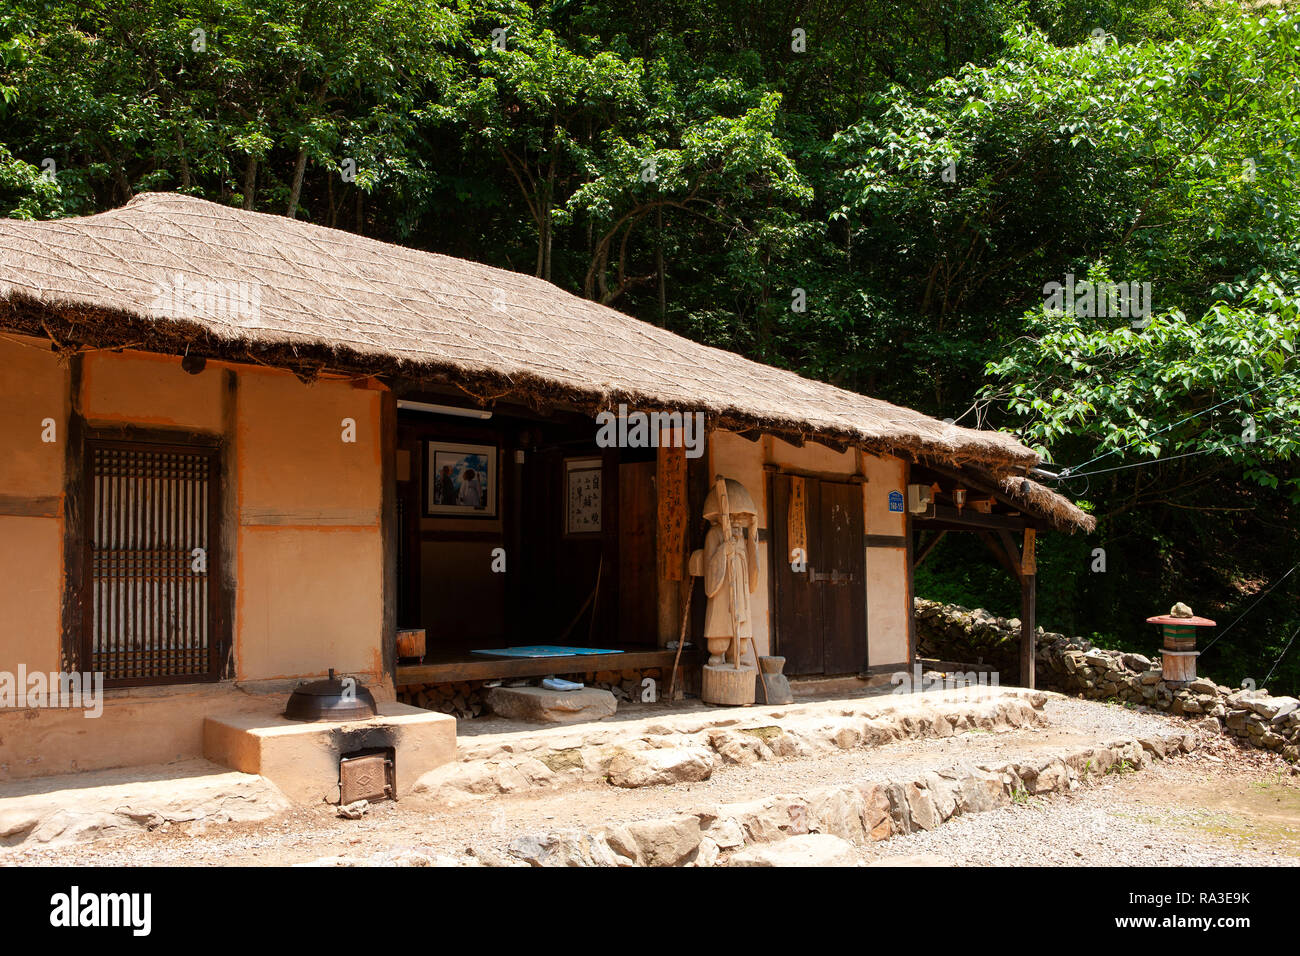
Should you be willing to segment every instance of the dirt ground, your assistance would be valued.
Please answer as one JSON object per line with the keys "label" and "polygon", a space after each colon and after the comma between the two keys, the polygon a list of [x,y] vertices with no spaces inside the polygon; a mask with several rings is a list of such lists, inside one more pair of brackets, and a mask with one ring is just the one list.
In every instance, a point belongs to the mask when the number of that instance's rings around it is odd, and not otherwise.
{"label": "dirt ground", "polygon": [[[863,779],[897,779],[911,773],[969,763],[999,762],[1088,743],[1123,732],[1186,727],[1174,718],[1133,713],[1102,704],[1056,699],[1047,704],[1048,727],[999,733],[973,731],[946,739],[911,741],[824,756],[725,767],[703,782],[625,791],[606,786],[494,797],[447,808],[416,797],[376,806],[360,820],[339,819],[333,806],[301,807],[262,823],[166,825],[153,831],[88,843],[20,849],[0,855],[0,865],[204,866],[305,864],[336,856],[382,863],[386,855],[412,851],[502,861],[511,841],[524,834],[668,816],[710,804],[752,800],[780,793],[798,793]],[[1163,761],[1144,771],[1110,776],[1071,793],[1023,801],[1005,809],[955,818],[941,828],[862,847],[863,862],[898,856],[919,856],[956,865],[1300,864],[1300,776],[1273,754],[1240,748],[1226,737],[1217,737],[1190,755]]]}

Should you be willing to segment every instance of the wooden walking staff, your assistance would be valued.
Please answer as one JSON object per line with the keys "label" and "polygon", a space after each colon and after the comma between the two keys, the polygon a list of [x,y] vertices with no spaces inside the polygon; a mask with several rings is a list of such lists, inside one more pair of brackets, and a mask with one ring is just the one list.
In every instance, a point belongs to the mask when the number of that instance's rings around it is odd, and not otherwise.
{"label": "wooden walking staff", "polygon": [[693,588],[693,582],[688,576],[687,580],[688,584],[686,599],[684,606],[676,651],[668,689],[668,700],[672,701],[674,697],[675,683],[684,645],[689,618]]}
{"label": "wooden walking staff", "polygon": [[736,611],[735,582],[730,577],[731,558],[734,547],[730,517],[730,506],[724,477],[717,475],[715,485],[718,496],[721,513],[719,519],[725,545],[724,556],[728,571],[728,582],[733,590],[728,600],[732,628],[733,662],[735,669],[740,670],[740,653],[739,623]]}

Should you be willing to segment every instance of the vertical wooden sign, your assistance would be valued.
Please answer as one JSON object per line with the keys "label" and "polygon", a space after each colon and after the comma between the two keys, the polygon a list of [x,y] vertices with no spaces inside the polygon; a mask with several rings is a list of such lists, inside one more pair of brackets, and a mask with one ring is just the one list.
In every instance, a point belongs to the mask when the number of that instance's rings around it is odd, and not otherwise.
{"label": "vertical wooden sign", "polygon": [[684,448],[675,429],[666,429],[661,432],[656,472],[658,573],[660,580],[682,581],[687,521],[687,466]]}
{"label": "vertical wooden sign", "polygon": [[795,476],[790,479],[791,483],[787,523],[787,538],[790,550],[787,561],[793,563],[797,558],[808,559],[807,544],[805,478]]}
{"label": "vertical wooden sign", "polygon": [[1024,533],[1022,556],[1022,574],[1029,575],[1036,575],[1036,554],[1035,550],[1036,538],[1036,531],[1032,528],[1025,528]]}

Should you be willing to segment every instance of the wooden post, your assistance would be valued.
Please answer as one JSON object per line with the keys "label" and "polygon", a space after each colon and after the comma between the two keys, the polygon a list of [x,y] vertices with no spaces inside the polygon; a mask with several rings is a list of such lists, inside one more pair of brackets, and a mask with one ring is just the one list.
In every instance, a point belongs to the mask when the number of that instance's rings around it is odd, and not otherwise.
{"label": "wooden post", "polygon": [[1026,528],[1024,534],[1021,569],[1022,598],[1021,603],[1021,627],[1020,682],[1023,687],[1031,689],[1035,688],[1036,652],[1035,634],[1036,630],[1036,574],[1035,529]]}
{"label": "wooden post", "polygon": [[397,520],[396,443],[396,397],[390,389],[386,389],[379,395],[380,405],[381,536],[382,584],[381,663],[386,676],[396,685],[398,612],[397,605],[397,563],[398,537],[402,532]]}
{"label": "wooden post", "polygon": [[[906,665],[910,674],[916,659],[918,648],[918,639],[915,612],[915,574],[914,525],[912,513],[905,511],[903,518],[903,533],[905,540],[905,550],[904,555],[906,579],[906,591],[907,653]],[[905,498],[907,486],[912,480],[911,463],[907,461],[904,465],[903,488]],[[868,632],[867,660],[863,664],[863,674],[870,673],[870,636]],[[859,455],[858,470],[865,474],[865,456]],[[869,629],[870,613],[870,592],[868,592],[866,604]],[[864,525],[866,520],[866,499],[864,490]],[[864,578],[867,572],[864,555]]]}
{"label": "wooden post", "polygon": [[64,542],[63,565],[64,576],[61,609],[61,668],[68,673],[90,668],[90,660],[85,656],[83,611],[85,602],[84,573],[85,548],[84,493],[85,466],[84,459],[84,419],[82,413],[82,390],[83,360],[81,354],[75,352],[69,359],[69,408],[67,422],[59,422],[60,436],[64,442],[64,471],[63,522]]}
{"label": "wooden post", "polygon": [[673,429],[664,429],[661,434],[656,470],[657,526],[656,533],[658,600],[658,645],[663,646],[679,637],[681,609],[685,601],[684,591],[691,587],[692,581],[684,572],[688,544],[687,465],[681,433]]}

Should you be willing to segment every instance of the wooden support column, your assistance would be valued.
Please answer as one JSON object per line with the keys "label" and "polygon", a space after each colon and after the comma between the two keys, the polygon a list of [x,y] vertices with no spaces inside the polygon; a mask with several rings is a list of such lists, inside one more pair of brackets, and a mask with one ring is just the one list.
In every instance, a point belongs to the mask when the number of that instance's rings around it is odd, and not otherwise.
{"label": "wooden support column", "polygon": [[685,573],[687,538],[687,462],[680,432],[666,428],[661,433],[655,480],[657,515],[656,543],[657,547],[658,617],[657,635],[659,647],[677,640],[680,632],[681,611],[690,582]]}
{"label": "wooden support column", "polygon": [[85,550],[84,453],[84,419],[82,413],[83,358],[78,352],[69,358],[69,400],[67,421],[57,423],[64,446],[64,467],[63,524],[64,538],[63,567],[64,575],[61,612],[61,668],[69,673],[90,668],[90,662],[83,659],[83,616],[85,599],[83,584]]}
{"label": "wooden support column", "polygon": [[396,397],[391,390],[385,389],[380,395],[380,415],[381,549],[382,571],[381,664],[386,675],[396,684],[396,635],[398,623],[397,592],[397,566],[398,538],[402,531],[397,522],[396,424],[397,412]]}
{"label": "wooden support column", "polygon": [[1036,624],[1036,572],[1035,529],[1027,528],[1024,533],[1021,567],[1021,627],[1020,680],[1021,686],[1031,689],[1035,688],[1036,668],[1036,646],[1035,642]]}
{"label": "wooden support column", "polygon": [[218,547],[221,603],[217,611],[218,624],[216,638],[220,642],[221,679],[232,680],[237,676],[239,663],[235,658],[235,643],[236,599],[239,583],[237,575],[241,530],[239,504],[240,499],[239,464],[242,451],[238,445],[240,405],[240,380],[235,368],[226,368],[220,372],[223,378],[222,395],[222,435],[220,457],[219,541],[214,543]]}

